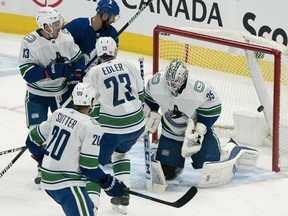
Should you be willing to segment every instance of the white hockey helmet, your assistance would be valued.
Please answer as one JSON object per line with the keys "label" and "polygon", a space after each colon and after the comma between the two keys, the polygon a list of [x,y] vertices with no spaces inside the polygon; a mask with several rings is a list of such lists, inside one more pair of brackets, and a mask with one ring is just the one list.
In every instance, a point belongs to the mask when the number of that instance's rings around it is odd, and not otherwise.
{"label": "white hockey helmet", "polygon": [[48,7],[43,7],[39,9],[36,15],[36,21],[39,27],[43,29],[44,29],[44,24],[46,24],[50,26],[51,29],[54,22],[60,21],[61,23],[59,24],[63,25],[64,21],[64,20],[60,13],[55,9],[47,6]]}
{"label": "white hockey helmet", "polygon": [[109,56],[114,56],[114,58],[117,54],[117,45],[115,41],[112,37],[101,37],[97,40],[96,45],[96,49],[98,58],[99,57],[106,55]]}
{"label": "white hockey helmet", "polygon": [[166,69],[165,73],[165,77],[167,84],[167,85],[173,96],[177,96],[181,87],[187,79],[188,77],[188,70],[181,61],[176,60],[172,60]]}
{"label": "white hockey helmet", "polygon": [[83,106],[90,106],[92,105],[92,101],[95,97],[95,91],[92,85],[88,83],[78,83],[74,88],[72,93],[72,97],[74,105]]}

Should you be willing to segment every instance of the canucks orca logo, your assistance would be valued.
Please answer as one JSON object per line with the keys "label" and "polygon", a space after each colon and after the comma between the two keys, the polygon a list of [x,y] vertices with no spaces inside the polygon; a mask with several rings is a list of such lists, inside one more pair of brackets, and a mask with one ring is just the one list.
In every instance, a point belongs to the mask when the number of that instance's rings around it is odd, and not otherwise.
{"label": "canucks orca logo", "polygon": [[63,56],[58,52],[56,52],[56,57],[53,61],[51,58],[51,62],[56,63],[64,63],[69,64],[70,62],[70,61],[67,57]]}
{"label": "canucks orca logo", "polygon": [[187,122],[188,116],[184,113],[180,111],[177,105],[174,105],[174,106],[173,110],[169,110],[164,114],[166,119],[167,119],[170,124],[176,127],[182,128],[180,127],[185,127],[187,126]]}

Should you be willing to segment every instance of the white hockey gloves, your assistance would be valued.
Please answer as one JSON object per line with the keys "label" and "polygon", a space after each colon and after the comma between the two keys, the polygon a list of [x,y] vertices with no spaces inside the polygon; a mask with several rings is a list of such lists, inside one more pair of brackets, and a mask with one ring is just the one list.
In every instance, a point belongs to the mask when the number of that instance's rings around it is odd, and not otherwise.
{"label": "white hockey gloves", "polygon": [[153,111],[151,112],[150,108],[145,104],[143,111],[144,111],[144,115],[146,120],[145,130],[141,136],[142,137],[148,133],[154,133],[158,128],[161,121],[161,115],[158,113]]}
{"label": "white hockey gloves", "polygon": [[154,133],[158,128],[161,121],[161,115],[159,113],[155,112],[151,112],[149,117],[145,126],[145,129],[144,134],[150,133]]}
{"label": "white hockey gloves", "polygon": [[205,133],[206,135],[207,130],[206,126],[204,124],[197,122],[195,127],[195,124],[193,120],[193,119],[189,118],[189,121],[185,132],[185,136],[181,152],[182,157],[190,157],[201,149]]}

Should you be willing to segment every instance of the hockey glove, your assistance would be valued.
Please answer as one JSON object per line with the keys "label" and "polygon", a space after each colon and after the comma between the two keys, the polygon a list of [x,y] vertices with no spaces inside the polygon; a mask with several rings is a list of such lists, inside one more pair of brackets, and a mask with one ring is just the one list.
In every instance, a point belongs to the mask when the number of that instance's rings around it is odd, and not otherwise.
{"label": "hockey glove", "polygon": [[69,94],[72,95],[73,90],[76,85],[80,82],[82,82],[83,78],[82,79],[84,72],[81,72],[83,71],[77,69],[77,70],[68,77],[67,78],[67,85]]}
{"label": "hockey glove", "polygon": [[152,111],[149,116],[146,123],[144,132],[143,133],[141,136],[141,137],[147,134],[148,133],[154,133],[158,128],[161,121],[161,115],[159,113],[155,112]]}
{"label": "hockey glove", "polygon": [[31,157],[37,162],[39,167],[41,167],[44,155],[41,155],[37,156],[32,154]]}
{"label": "hockey glove", "polygon": [[69,81],[73,81],[78,80],[76,81],[82,82],[84,75],[85,77],[85,72],[80,69],[76,69],[72,68],[71,73],[67,74],[67,80]]}
{"label": "hockey glove", "polygon": [[205,133],[206,135],[207,130],[206,126],[203,124],[198,122],[196,125],[196,128],[193,119],[189,119],[188,125],[186,130],[185,132],[185,136],[181,152],[182,157],[190,157],[201,149]]}
{"label": "hockey glove", "polygon": [[44,73],[45,73],[45,77],[54,80],[54,79],[62,77],[66,78],[70,76],[74,73],[74,70],[71,64],[63,63],[57,63],[51,62],[50,64],[46,66]]}
{"label": "hockey glove", "polygon": [[149,118],[151,111],[150,107],[145,103],[144,104],[143,110],[144,116],[144,118],[147,119]]}
{"label": "hockey glove", "polygon": [[101,180],[99,183],[100,187],[105,191],[108,196],[116,197],[123,196],[124,194],[123,188],[127,188],[125,184],[121,181],[120,181],[116,178],[115,177],[110,175],[111,174],[107,174],[105,180],[101,182]]}

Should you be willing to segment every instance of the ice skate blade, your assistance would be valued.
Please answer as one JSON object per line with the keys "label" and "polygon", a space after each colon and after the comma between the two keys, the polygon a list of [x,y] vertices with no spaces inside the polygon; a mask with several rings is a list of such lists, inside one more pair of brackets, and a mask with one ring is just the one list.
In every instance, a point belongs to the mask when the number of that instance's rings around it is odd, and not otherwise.
{"label": "ice skate blade", "polygon": [[127,214],[127,206],[117,205],[112,204],[112,209],[117,212],[125,215]]}

